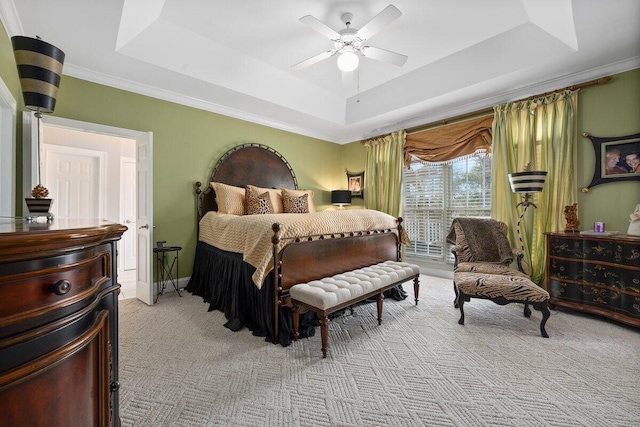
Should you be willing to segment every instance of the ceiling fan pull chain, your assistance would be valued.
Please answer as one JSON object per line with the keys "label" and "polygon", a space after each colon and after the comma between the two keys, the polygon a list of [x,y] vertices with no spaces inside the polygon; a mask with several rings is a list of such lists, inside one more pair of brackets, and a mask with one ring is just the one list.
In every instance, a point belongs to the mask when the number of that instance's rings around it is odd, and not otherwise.
{"label": "ceiling fan pull chain", "polygon": [[359,78],[359,68],[357,68],[356,71],[356,78],[357,94],[357,98],[356,103],[360,103],[360,99],[359,94],[360,96]]}

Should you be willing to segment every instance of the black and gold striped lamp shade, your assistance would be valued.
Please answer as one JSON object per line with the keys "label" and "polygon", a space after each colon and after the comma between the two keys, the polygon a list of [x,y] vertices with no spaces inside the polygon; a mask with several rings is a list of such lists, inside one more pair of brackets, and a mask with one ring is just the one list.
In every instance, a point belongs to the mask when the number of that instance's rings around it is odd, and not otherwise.
{"label": "black and gold striped lamp shade", "polygon": [[65,55],[63,51],[54,46],[39,39],[21,36],[15,36],[11,38],[25,105],[28,109],[43,113],[52,113],[55,108],[57,94],[60,82]]}

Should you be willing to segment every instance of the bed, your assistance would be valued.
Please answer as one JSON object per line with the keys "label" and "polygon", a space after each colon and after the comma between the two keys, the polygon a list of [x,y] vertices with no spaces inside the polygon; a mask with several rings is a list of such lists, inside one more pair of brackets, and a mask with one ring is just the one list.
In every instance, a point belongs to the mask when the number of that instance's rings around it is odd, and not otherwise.
{"label": "bed", "polygon": [[[402,221],[380,212],[363,209],[316,212],[312,202],[307,207],[309,213],[269,212],[263,215],[243,215],[227,201],[248,186],[254,186],[274,198],[276,194],[281,194],[287,206],[285,196],[304,194],[298,187],[297,180],[292,168],[281,154],[262,144],[249,143],[237,146],[229,150],[218,160],[206,186],[197,181],[195,187],[197,205],[198,237],[192,275],[186,289],[209,304],[209,311],[218,310],[223,311],[228,322],[224,326],[235,331],[245,327],[269,341],[286,346],[292,341],[292,321],[288,288],[298,283],[303,283],[388,260],[401,260]],[[314,335],[317,322],[316,313],[308,312],[301,316],[299,332],[301,337]],[[401,286],[387,295],[399,300],[407,296]],[[303,200],[312,199],[312,193]]]}

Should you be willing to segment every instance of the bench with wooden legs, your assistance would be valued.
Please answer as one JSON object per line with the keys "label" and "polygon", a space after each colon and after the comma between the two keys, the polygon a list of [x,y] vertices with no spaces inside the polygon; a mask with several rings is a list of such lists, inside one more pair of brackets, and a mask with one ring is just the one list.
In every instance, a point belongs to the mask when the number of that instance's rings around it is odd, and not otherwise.
{"label": "bench with wooden legs", "polygon": [[402,283],[414,279],[415,304],[418,304],[420,270],[417,265],[395,261],[387,261],[378,264],[324,278],[306,283],[296,284],[290,288],[290,295],[292,304],[294,340],[298,340],[299,309],[304,308],[319,314],[323,357],[326,358],[327,352],[329,314],[351,306],[356,303],[375,296],[377,301],[378,325],[382,323],[383,292]]}

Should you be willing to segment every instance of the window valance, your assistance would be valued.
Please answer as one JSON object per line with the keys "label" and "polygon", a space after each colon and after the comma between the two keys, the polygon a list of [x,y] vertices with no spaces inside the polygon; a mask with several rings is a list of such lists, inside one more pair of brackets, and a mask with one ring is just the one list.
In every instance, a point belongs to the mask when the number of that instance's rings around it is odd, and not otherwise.
{"label": "window valance", "polygon": [[408,168],[413,157],[426,162],[445,162],[479,152],[491,153],[493,114],[431,129],[407,135],[404,148],[404,163]]}

